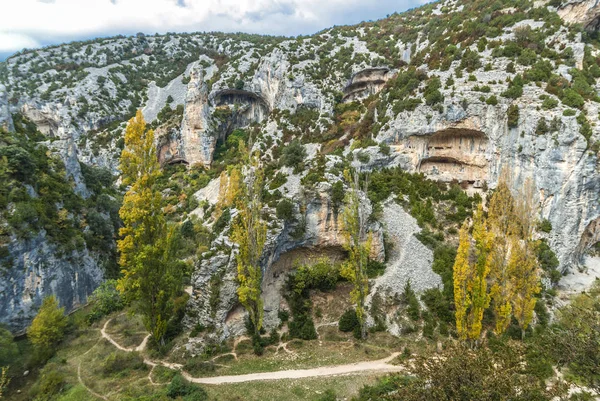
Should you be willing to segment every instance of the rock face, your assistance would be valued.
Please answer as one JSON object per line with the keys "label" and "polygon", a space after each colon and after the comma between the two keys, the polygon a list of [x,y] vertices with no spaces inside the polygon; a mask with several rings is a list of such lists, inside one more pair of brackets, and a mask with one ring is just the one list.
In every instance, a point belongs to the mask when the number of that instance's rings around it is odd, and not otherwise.
{"label": "rock face", "polygon": [[6,325],[14,333],[22,333],[31,322],[44,298],[51,295],[55,295],[60,304],[69,312],[86,302],[87,298],[103,280],[103,270],[97,261],[86,250],[73,252],[62,256],[55,246],[49,244],[43,233],[28,241],[13,241],[7,248],[14,257],[10,268],[0,270],[0,324]]}
{"label": "rock face", "polygon": [[6,87],[0,83],[0,128],[8,131],[12,131],[14,129],[12,119],[8,105],[7,94]]}
{"label": "rock face", "polygon": [[558,12],[559,16],[566,22],[571,23],[578,23],[583,25],[586,30],[591,31],[597,31],[600,26],[600,2],[597,0],[570,0],[559,7]]}
{"label": "rock face", "polygon": [[[263,298],[265,307],[264,326],[269,329],[279,324],[278,311],[283,302],[281,291],[285,278],[294,268],[296,262],[304,263],[325,257],[335,261],[344,257],[343,240],[338,212],[334,209],[329,197],[330,187],[328,183],[321,183],[313,194],[306,197],[310,199],[303,214],[297,214],[296,222],[284,224],[281,228],[269,231],[261,263],[263,267]],[[201,265],[194,272],[192,279],[192,296],[188,305],[189,311],[186,324],[192,328],[198,322],[215,327],[220,339],[243,333],[245,329],[243,320],[247,314],[237,302],[236,283],[237,270],[234,250],[230,253],[220,252],[208,259],[203,260]],[[380,261],[384,260],[383,227],[380,223],[375,222],[368,227],[373,236],[373,258]],[[372,208],[364,196],[361,204],[368,216]],[[218,290],[218,302],[211,304],[211,295],[213,298]]]}
{"label": "rock face", "polygon": [[190,164],[194,164],[198,163],[209,167],[212,161],[212,157],[216,144],[216,138],[210,135],[209,128],[209,117],[208,90],[203,78],[202,69],[196,68],[192,70],[185,103],[184,114],[181,130],[181,141],[178,155]]}
{"label": "rock face", "polygon": [[344,93],[343,102],[350,102],[364,99],[380,91],[388,80],[392,78],[394,74],[388,67],[374,67],[362,70],[354,74],[350,79],[346,85],[343,92]]}
{"label": "rock face", "polygon": [[563,270],[575,270],[578,266],[585,248],[579,245],[586,229],[600,217],[600,205],[597,200],[600,192],[600,179],[597,156],[587,150],[588,146],[575,117],[562,117],[559,130],[551,135],[537,135],[536,130],[539,120],[548,117],[547,112],[540,111],[525,98],[522,104],[518,126],[509,130],[507,126],[507,104],[489,105],[474,102],[465,110],[453,103],[453,98],[445,101],[445,113],[439,113],[426,106],[419,106],[415,111],[400,113],[387,130],[380,132],[377,140],[391,144],[398,165],[411,171],[421,171],[433,179],[456,177],[463,180],[476,189],[485,180],[493,189],[503,171],[512,174],[511,184],[515,191],[521,190],[526,179],[532,179],[536,189],[536,198],[540,201],[541,217],[549,219],[555,229],[549,234],[549,240],[559,259]]}

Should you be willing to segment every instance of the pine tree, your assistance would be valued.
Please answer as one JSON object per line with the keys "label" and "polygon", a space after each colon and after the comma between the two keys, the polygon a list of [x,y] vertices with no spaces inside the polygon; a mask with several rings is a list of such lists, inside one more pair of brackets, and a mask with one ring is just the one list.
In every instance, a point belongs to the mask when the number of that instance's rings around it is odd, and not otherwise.
{"label": "pine tree", "polygon": [[154,132],[146,129],[146,124],[139,109],[136,116],[130,120],[125,133],[125,147],[122,153],[120,163],[123,184],[130,186],[124,197],[122,206],[119,213],[124,225],[120,230],[121,239],[117,243],[120,254],[120,264],[123,276],[119,279],[118,288],[129,299],[140,300],[137,304],[143,317],[144,324],[157,343],[163,344],[168,322],[173,310],[173,298],[181,291],[181,273],[174,263],[174,248],[175,232],[172,227],[168,227],[161,206],[162,199],[161,194],[155,187],[156,179],[161,175],[154,144]]}
{"label": "pine tree", "polygon": [[[360,187],[358,174],[355,171],[351,178],[349,171],[345,171],[346,178],[350,183],[350,191],[346,194],[345,208],[342,214],[342,222],[343,234],[345,238],[344,248],[348,251],[348,259],[342,266],[340,274],[354,285],[350,295],[352,301],[355,305],[356,313],[361,329],[361,337],[366,339],[366,317],[364,305],[365,299],[368,293],[368,285],[367,266],[371,250],[372,235],[367,233],[367,217],[364,210],[360,204]],[[367,193],[368,187],[367,179],[362,192]]]}
{"label": "pine tree", "polygon": [[261,217],[262,203],[262,195],[264,184],[264,177],[259,155],[248,156],[242,142],[240,142],[240,150],[245,156],[241,159],[249,162],[245,170],[245,180],[241,180],[241,176],[230,176],[230,182],[239,182],[239,188],[235,203],[238,213],[233,225],[231,238],[238,246],[238,252],[236,256],[239,283],[237,292],[240,303],[246,308],[255,331],[254,335],[258,335],[262,326],[263,312],[263,302],[261,296],[262,270],[259,262],[265,244],[267,228]]}

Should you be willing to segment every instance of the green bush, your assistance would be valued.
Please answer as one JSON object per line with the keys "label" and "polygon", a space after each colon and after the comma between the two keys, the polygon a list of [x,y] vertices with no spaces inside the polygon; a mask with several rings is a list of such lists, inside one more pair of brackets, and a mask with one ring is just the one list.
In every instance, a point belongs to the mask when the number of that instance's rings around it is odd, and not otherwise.
{"label": "green bush", "polygon": [[294,220],[294,205],[292,201],[286,198],[284,198],[277,204],[276,209],[276,214],[277,218],[289,222]]}
{"label": "green bush", "polygon": [[486,104],[495,106],[496,105],[498,104],[497,96],[493,95],[486,100]]}
{"label": "green bush", "polygon": [[31,391],[34,396],[34,401],[49,401],[53,399],[65,389],[67,385],[66,379],[63,373],[55,369],[54,365],[50,364],[44,368],[38,381],[34,386]]}
{"label": "green bush", "polygon": [[13,335],[6,329],[0,326],[0,367],[12,365],[14,361],[19,354],[19,350],[17,345],[14,341]]}
{"label": "green bush", "polygon": [[288,145],[284,148],[281,160],[282,165],[293,168],[296,174],[303,170],[305,161],[307,157],[306,149],[298,140],[294,140]]}
{"label": "green bush", "polygon": [[342,181],[340,180],[332,184],[331,191],[331,201],[335,211],[339,208],[339,206],[343,204],[345,196],[344,186]]}
{"label": "green bush", "polygon": [[582,108],[585,103],[585,101],[581,95],[571,88],[568,88],[564,90],[561,100],[565,105],[570,107],[577,108]]}
{"label": "green bush", "polygon": [[340,317],[338,326],[340,331],[345,332],[353,332],[356,328],[360,326],[358,318],[354,309],[349,309]]}
{"label": "green bush", "polygon": [[543,232],[547,233],[551,232],[552,228],[552,226],[551,222],[547,219],[543,219],[539,222],[538,226],[539,230]]}
{"label": "green bush", "polygon": [[417,296],[412,288],[409,280],[406,282],[402,296],[403,303],[405,304],[408,316],[414,321],[418,321],[421,316],[420,309],[420,305]]}
{"label": "green bush", "polygon": [[186,381],[181,374],[176,374],[167,387],[167,391],[166,393],[169,398],[174,399],[181,397],[185,401],[203,401],[208,399],[208,395],[204,389],[198,386],[193,384]]}
{"label": "green bush", "polygon": [[127,352],[115,351],[106,357],[102,364],[102,373],[105,377],[109,376],[125,374],[132,370],[142,370],[146,369],[146,365],[144,364],[143,357],[137,352]]}
{"label": "green bush", "polygon": [[95,290],[89,300],[92,305],[91,310],[86,319],[91,323],[97,321],[103,317],[113,312],[121,310],[124,306],[124,302],[119,291],[116,288],[117,280],[106,280]]}
{"label": "green bush", "polygon": [[518,126],[519,120],[519,109],[518,105],[514,104],[511,104],[508,109],[507,111],[508,127],[511,128],[515,128]]}

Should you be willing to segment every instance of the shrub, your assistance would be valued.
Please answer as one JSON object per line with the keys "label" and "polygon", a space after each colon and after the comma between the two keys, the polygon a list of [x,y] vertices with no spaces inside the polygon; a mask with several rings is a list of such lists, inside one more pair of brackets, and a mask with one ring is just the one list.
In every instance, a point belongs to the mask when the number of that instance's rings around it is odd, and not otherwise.
{"label": "shrub", "polygon": [[289,167],[294,167],[294,174],[302,171],[307,155],[306,149],[298,140],[294,140],[288,145],[284,148],[282,157],[281,161],[284,166]]}
{"label": "shrub", "polygon": [[514,104],[511,104],[508,109],[507,112],[507,117],[508,127],[511,128],[515,128],[518,126],[519,120],[519,109],[518,105]]}
{"label": "shrub", "polygon": [[89,322],[93,322],[115,311],[121,310],[124,306],[124,302],[119,292],[116,288],[116,280],[107,280],[100,285],[93,293],[89,300],[93,304],[91,312],[87,317]]}
{"label": "shrub", "polygon": [[314,401],[337,401],[337,397],[335,391],[331,390],[332,389],[328,389],[320,396]]}
{"label": "shrub", "polygon": [[377,261],[378,260],[369,259],[367,263],[367,267],[366,271],[369,278],[374,278],[379,276],[383,274],[386,268],[385,263]]}
{"label": "shrub", "polygon": [[402,299],[407,308],[407,313],[410,318],[414,321],[418,321],[420,318],[420,307],[418,299],[413,289],[412,288],[409,280],[405,285],[403,294],[402,295]]}
{"label": "shrub", "polygon": [[212,230],[213,228],[213,235],[217,236],[218,235],[222,232],[224,228],[228,225],[231,219],[231,213],[229,208],[225,208],[222,213],[214,224]]}
{"label": "shrub", "polygon": [[102,364],[102,375],[107,376],[116,375],[126,373],[131,370],[142,370],[146,368],[142,356],[136,352],[113,352],[105,358]]}
{"label": "shrub", "polygon": [[558,105],[558,100],[555,100],[557,99],[551,97],[547,97],[542,103],[542,107],[544,110],[548,110],[553,109]]}
{"label": "shrub", "polygon": [[355,330],[355,328],[360,326],[356,312],[354,309],[349,309],[340,317],[339,322],[339,330],[343,332],[351,332]]}
{"label": "shrub", "polygon": [[570,107],[579,108],[583,107],[585,101],[582,96],[573,89],[568,88],[564,90],[561,100],[564,104]]}
{"label": "shrub", "polygon": [[27,334],[29,339],[33,345],[39,348],[49,348],[61,341],[64,336],[64,332],[67,325],[67,319],[64,313],[64,308],[60,308],[54,296],[51,296],[44,299],[41,307],[31,325],[27,330]]}
{"label": "shrub", "polygon": [[281,219],[287,222],[294,220],[294,206],[293,202],[286,198],[284,198],[277,204],[276,209],[276,215],[278,219]]}
{"label": "shrub", "polygon": [[343,182],[340,180],[341,181],[336,181],[333,185],[332,183],[331,192],[331,201],[333,205],[335,212],[343,202],[345,197]]}
{"label": "shrub", "polygon": [[429,80],[425,88],[424,93],[425,100],[427,105],[431,106],[435,104],[443,102],[444,98],[442,94],[439,90],[441,87],[441,82],[439,77],[435,76]]}
{"label": "shrub", "polygon": [[54,368],[53,365],[47,365],[43,370],[40,378],[36,384],[32,389],[36,401],[48,401],[54,399],[56,395],[60,393],[64,390],[67,383],[66,382],[64,374]]}
{"label": "shrub", "polygon": [[166,393],[168,397],[174,399],[178,397],[182,397],[186,401],[202,401],[208,399],[208,395],[204,389],[185,380],[181,374],[176,374],[170,384],[167,387],[167,391]]}
{"label": "shrub", "polygon": [[538,227],[540,231],[542,231],[546,233],[548,233],[552,230],[552,226],[551,222],[547,219],[542,219],[539,223]]}
{"label": "shrub", "polygon": [[0,367],[9,365],[13,363],[15,358],[19,355],[19,351],[17,345],[14,341],[13,336],[7,329],[0,327]]}
{"label": "shrub", "polygon": [[475,51],[471,51],[470,49],[466,49],[462,56],[460,67],[461,69],[465,69],[469,72],[472,72],[481,67],[481,63],[479,53]]}
{"label": "shrub", "polygon": [[493,95],[486,100],[486,104],[490,105],[494,105],[494,106],[498,104],[497,96]]}

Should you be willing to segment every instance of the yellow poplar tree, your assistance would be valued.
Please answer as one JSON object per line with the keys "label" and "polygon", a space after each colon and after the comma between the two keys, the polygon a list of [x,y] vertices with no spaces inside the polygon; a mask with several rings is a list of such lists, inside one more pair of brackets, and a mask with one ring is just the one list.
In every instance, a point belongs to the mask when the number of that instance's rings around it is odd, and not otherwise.
{"label": "yellow poplar tree", "polygon": [[488,308],[490,301],[490,297],[487,290],[487,281],[490,270],[490,266],[491,258],[490,253],[494,240],[493,235],[487,229],[483,209],[483,205],[479,204],[478,208],[474,215],[473,230],[473,238],[475,242],[475,255],[476,259],[472,269],[473,273],[469,287],[471,294],[471,301],[472,307],[469,316],[469,333],[468,337],[473,340],[478,340],[482,329],[482,322],[484,310]]}
{"label": "yellow poplar tree", "polygon": [[265,223],[261,217],[262,203],[262,194],[264,183],[264,177],[258,154],[249,157],[241,141],[240,148],[245,157],[241,160],[250,160],[245,171],[246,179],[242,180],[240,175],[230,177],[230,181],[236,181],[239,185],[238,193],[235,199],[235,204],[238,214],[233,224],[231,239],[238,244],[238,252],[236,256],[239,283],[237,291],[239,300],[248,312],[255,331],[254,335],[258,335],[262,327],[263,313],[263,302],[261,296],[262,270],[259,261],[265,244],[267,228]]}
{"label": "yellow poplar tree", "polygon": [[461,340],[466,340],[468,332],[467,321],[467,311],[471,305],[471,301],[468,286],[470,280],[471,268],[469,261],[470,247],[470,240],[468,230],[468,224],[466,220],[462,226],[459,233],[459,245],[453,269],[455,313],[457,332]]}
{"label": "yellow poplar tree", "polygon": [[180,272],[175,265],[173,254],[174,230],[168,227],[161,207],[162,195],[155,187],[156,181],[161,174],[154,143],[154,132],[146,129],[146,124],[140,110],[129,122],[125,134],[125,146],[121,155],[120,164],[123,184],[129,186],[119,213],[124,225],[119,233],[121,237],[117,244],[120,255],[119,263],[122,269],[122,275],[118,283],[118,288],[127,298],[139,300],[137,305],[142,315],[145,326],[157,343],[163,343],[168,321],[173,311],[173,299],[179,292],[181,283]]}
{"label": "yellow poplar tree", "polygon": [[225,170],[221,172],[220,176],[219,191],[217,203],[215,207],[214,215],[214,219],[217,220],[221,215],[223,211],[223,208],[228,206],[226,197],[227,191],[229,184],[229,178],[227,173]]}
{"label": "yellow poplar tree", "polygon": [[537,257],[537,250],[538,242],[533,240],[534,221],[533,216],[535,211],[534,207],[533,184],[531,180],[527,179],[519,196],[516,201],[515,212],[519,225],[519,238],[512,238],[511,255],[509,263],[509,273],[512,290],[512,306],[513,314],[521,329],[523,336],[532,319],[536,302],[536,295],[541,291],[540,278],[540,269]]}
{"label": "yellow poplar tree", "polygon": [[454,284],[455,312],[457,331],[461,339],[477,341],[481,335],[483,314],[489,305],[490,299],[487,289],[487,281],[490,268],[490,250],[494,239],[487,230],[482,204],[480,204],[473,217],[473,241],[475,246],[471,247],[471,240],[468,230],[468,222],[463,223],[459,235],[459,245],[453,270]]}
{"label": "yellow poplar tree", "polygon": [[494,233],[495,239],[491,257],[490,272],[490,276],[492,280],[492,285],[490,293],[493,303],[493,310],[495,318],[495,330],[496,334],[502,334],[509,326],[512,314],[512,309],[511,300],[513,295],[510,281],[509,268],[509,263],[510,239],[517,229],[517,224],[515,214],[515,201],[505,180],[501,180],[496,190],[490,200],[490,205],[488,213],[488,217],[490,228]]}
{"label": "yellow poplar tree", "polygon": [[[352,301],[355,305],[356,313],[361,329],[361,337],[366,339],[366,317],[364,305],[366,297],[368,294],[368,285],[367,266],[371,250],[372,237],[371,234],[367,234],[367,217],[360,205],[360,192],[359,178],[356,172],[351,176],[347,170],[345,174],[347,180],[351,184],[345,200],[345,208],[342,214],[342,231],[345,239],[344,247],[348,252],[348,259],[342,266],[340,274],[354,285],[350,295]],[[363,192],[367,193],[368,185],[366,180]]]}

